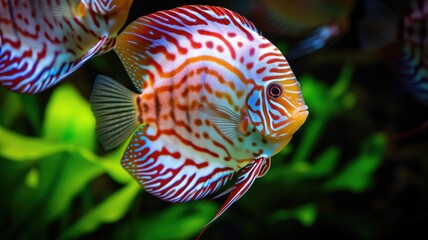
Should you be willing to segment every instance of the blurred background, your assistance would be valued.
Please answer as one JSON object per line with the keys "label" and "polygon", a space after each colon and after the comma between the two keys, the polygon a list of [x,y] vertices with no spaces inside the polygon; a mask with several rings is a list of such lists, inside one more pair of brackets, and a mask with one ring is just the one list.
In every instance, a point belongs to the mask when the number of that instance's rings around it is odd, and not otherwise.
{"label": "blurred background", "polygon": [[[188,4],[209,4],[227,7],[244,15],[254,22],[258,29],[284,53],[300,83],[310,114],[306,122],[286,148],[272,160],[272,168],[263,178],[257,179],[249,192],[229,209],[204,232],[201,239],[366,239],[424,239],[428,225],[428,103],[424,103],[401,78],[396,59],[400,46],[399,42],[375,49],[364,46],[366,30],[363,24],[369,22],[374,30],[381,32],[384,25],[366,20],[369,11],[363,1],[301,0],[303,7],[296,1],[220,1],[174,1],[160,0],[148,3],[136,0],[131,8],[128,23],[143,15]],[[0,205],[0,239],[194,239],[217,211],[226,198],[208,199],[182,204],[168,204],[146,193],[130,178],[119,163],[125,146],[110,152],[104,152],[95,135],[95,123],[88,102],[94,78],[98,74],[108,75],[133,89],[132,84],[115,53],[111,52],[91,60],[56,86],[38,95],[19,95],[0,88]],[[406,9],[406,1],[385,1],[391,9]],[[324,38],[324,31],[332,36],[314,47],[307,44]],[[289,52],[297,54],[287,58]],[[396,11],[399,17],[406,14]],[[398,23],[395,30],[401,30]]]}

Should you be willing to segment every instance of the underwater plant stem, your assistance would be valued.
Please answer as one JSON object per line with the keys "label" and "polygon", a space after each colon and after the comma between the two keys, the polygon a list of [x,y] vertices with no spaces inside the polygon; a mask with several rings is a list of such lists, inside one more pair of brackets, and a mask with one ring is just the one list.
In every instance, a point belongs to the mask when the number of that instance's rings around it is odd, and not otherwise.
{"label": "underwater plant stem", "polygon": [[317,142],[325,126],[329,119],[328,114],[324,114],[319,116],[312,120],[311,121],[311,127],[305,128],[305,130],[302,137],[303,141],[302,141],[297,149],[296,153],[293,158],[291,162],[291,164],[297,164],[302,162],[308,159],[308,157],[311,153],[311,152],[314,148],[315,143]]}
{"label": "underwater plant stem", "polygon": [[310,127],[305,128],[302,139],[303,140],[297,149],[297,151],[291,163],[296,164],[300,163],[308,159],[308,157],[313,149],[315,144],[320,136],[324,128],[328,121],[343,109],[343,105],[337,103],[342,102],[343,97],[346,93],[349,87],[352,75],[354,70],[353,66],[349,64],[345,64],[342,69],[336,82],[329,90],[327,95],[329,103],[326,108],[318,113],[313,120],[309,118],[307,121],[310,122]]}
{"label": "underwater plant stem", "polygon": [[91,190],[89,186],[85,186],[82,193],[82,207],[84,212],[90,211],[93,207],[94,205],[91,193]]}

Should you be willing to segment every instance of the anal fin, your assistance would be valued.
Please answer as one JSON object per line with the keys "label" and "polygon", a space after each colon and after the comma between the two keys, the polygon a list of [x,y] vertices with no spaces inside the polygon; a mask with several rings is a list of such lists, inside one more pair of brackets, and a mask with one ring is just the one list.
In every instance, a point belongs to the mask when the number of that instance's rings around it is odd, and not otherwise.
{"label": "anal fin", "polygon": [[213,193],[226,184],[231,178],[234,172],[234,168],[223,165],[216,164],[211,159],[207,160],[209,153],[199,153],[189,146],[181,142],[181,136],[173,131],[166,130],[168,134],[164,133],[155,126],[148,124],[139,127],[133,136],[123,156],[121,163],[125,170],[149,193],[165,201],[172,202],[186,202],[199,199]]}

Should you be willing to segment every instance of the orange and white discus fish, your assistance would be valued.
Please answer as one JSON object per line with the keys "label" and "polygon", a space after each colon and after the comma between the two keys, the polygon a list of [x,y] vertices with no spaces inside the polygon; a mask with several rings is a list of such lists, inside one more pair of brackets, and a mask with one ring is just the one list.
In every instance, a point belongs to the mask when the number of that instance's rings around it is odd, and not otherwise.
{"label": "orange and white discus fish", "polygon": [[202,198],[217,191],[229,181],[234,174],[238,174],[236,183],[221,195],[230,193],[229,197],[213,220],[217,218],[249,189],[255,179],[264,175],[269,169],[271,157],[287,145],[293,135],[305,121],[308,111],[301,94],[300,87],[287,61],[278,49],[258,32],[252,23],[236,13],[221,7],[201,6],[185,6],[169,10],[161,11],[141,17],[132,23],[118,36],[115,51],[119,56],[138,92],[134,93],[105,76],[97,76],[90,101],[97,123],[98,136],[106,149],[115,148],[132,134],[132,138],[121,161],[122,165],[140,184],[146,191],[166,201],[173,202],[184,202]]}
{"label": "orange and white discus fish", "polygon": [[0,84],[10,90],[21,93],[38,93],[55,84],[78,68],[86,61],[92,57],[110,50],[114,46],[117,33],[126,21],[132,0],[1,0],[0,7]]}

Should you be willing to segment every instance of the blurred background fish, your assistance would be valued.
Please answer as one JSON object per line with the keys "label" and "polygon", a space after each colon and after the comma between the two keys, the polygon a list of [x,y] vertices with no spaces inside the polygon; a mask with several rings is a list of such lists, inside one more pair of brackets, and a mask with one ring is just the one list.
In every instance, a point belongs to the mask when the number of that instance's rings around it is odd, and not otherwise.
{"label": "blurred background fish", "polygon": [[114,46],[116,34],[126,21],[132,0],[62,0],[58,1],[44,0],[20,0],[16,1],[2,0],[0,12],[0,84],[10,90],[21,93],[38,93],[55,84],[78,68],[90,58],[108,51]]}
{"label": "blurred background fish", "polygon": [[390,63],[393,71],[412,95],[423,104],[428,106],[428,39],[427,35],[428,29],[428,0],[394,1],[366,0],[364,2],[366,11],[364,16],[359,25],[360,39],[363,49],[367,51],[380,51],[389,58],[383,58]]}
{"label": "blurred background fish", "polygon": [[231,1],[231,7],[244,14],[255,23],[263,34],[267,36],[287,38],[294,41],[292,47],[285,57],[290,58],[295,58],[309,54],[335,41],[348,31],[349,27],[349,18],[355,4],[356,0],[252,0],[248,1]]}

